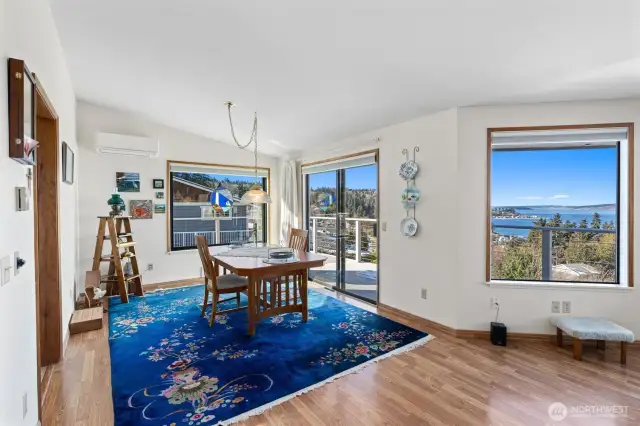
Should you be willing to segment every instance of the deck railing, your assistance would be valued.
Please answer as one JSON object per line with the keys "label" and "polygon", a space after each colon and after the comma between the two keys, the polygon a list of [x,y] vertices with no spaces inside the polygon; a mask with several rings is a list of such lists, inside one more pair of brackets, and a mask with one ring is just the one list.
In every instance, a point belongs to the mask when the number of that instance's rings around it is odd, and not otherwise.
{"label": "deck railing", "polygon": [[[229,244],[233,242],[251,242],[255,239],[253,230],[227,230],[223,231],[210,231],[188,232],[173,232],[173,248],[190,247],[195,247],[196,243],[195,240],[197,236],[203,236],[206,238],[209,245],[220,245]],[[258,241],[263,241],[262,230],[257,230],[257,237]]]}
{"label": "deck railing", "polygon": [[[358,262],[370,262],[375,263],[377,260],[377,220],[366,218],[352,218],[348,217],[344,219],[349,234],[344,238],[345,256],[354,259]],[[310,251],[321,253],[335,255],[337,247],[336,228],[336,216],[310,216],[309,243]]]}
{"label": "deck railing", "polygon": [[[495,229],[517,229],[533,231],[540,231],[541,235],[540,245],[541,251],[541,279],[544,281],[553,281],[554,249],[558,249],[553,244],[553,232],[572,233],[607,234],[617,234],[616,230],[607,229],[585,228],[546,227],[542,227],[531,225],[502,225],[492,224],[492,230],[494,234],[499,234]],[[615,259],[612,263],[608,263],[605,266],[616,268]],[[617,244],[611,249],[617,250]]]}

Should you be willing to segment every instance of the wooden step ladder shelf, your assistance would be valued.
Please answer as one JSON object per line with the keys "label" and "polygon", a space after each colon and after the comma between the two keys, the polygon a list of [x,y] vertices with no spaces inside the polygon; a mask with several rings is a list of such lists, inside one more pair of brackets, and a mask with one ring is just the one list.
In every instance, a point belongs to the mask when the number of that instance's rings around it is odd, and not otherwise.
{"label": "wooden step ladder shelf", "polygon": [[[138,265],[135,250],[135,243],[131,229],[130,216],[99,216],[99,225],[93,261],[93,271],[99,271],[101,262],[109,262],[109,269],[107,275],[101,277],[101,282],[107,283],[107,295],[113,295],[116,287],[122,303],[128,303],[130,291],[137,296],[145,296],[142,284],[142,277]],[[129,259],[134,274],[125,275],[123,268],[123,259]],[[103,242],[108,240],[111,244],[111,253],[107,255],[103,254]],[[126,250],[120,252],[121,247]]]}

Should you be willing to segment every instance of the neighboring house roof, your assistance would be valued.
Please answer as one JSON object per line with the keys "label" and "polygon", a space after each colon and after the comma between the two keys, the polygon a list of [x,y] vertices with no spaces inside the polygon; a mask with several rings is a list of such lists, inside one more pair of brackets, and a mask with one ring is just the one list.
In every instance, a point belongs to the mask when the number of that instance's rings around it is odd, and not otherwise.
{"label": "neighboring house roof", "polygon": [[[215,189],[181,178],[177,177],[173,177],[172,180],[204,191],[211,193],[212,193],[216,190]],[[235,195],[233,195],[233,203],[239,205],[243,205],[240,198]]]}

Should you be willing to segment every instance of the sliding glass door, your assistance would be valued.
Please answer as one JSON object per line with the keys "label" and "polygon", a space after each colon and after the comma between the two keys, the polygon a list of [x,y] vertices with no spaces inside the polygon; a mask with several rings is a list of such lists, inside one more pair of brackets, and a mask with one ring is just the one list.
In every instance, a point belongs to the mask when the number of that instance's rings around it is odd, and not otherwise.
{"label": "sliding glass door", "polygon": [[378,253],[378,179],[377,153],[367,153],[362,155],[339,162],[334,162],[307,167],[303,166],[303,172],[305,188],[305,219],[310,241],[310,250],[328,256],[328,261],[323,267],[310,270],[310,278],[315,282],[371,302],[377,302],[378,275],[377,257]]}
{"label": "sliding glass door", "polygon": [[337,217],[337,175],[335,171],[306,175],[308,205],[307,209],[308,215],[307,227],[309,238],[309,251],[328,255],[328,259],[323,267],[310,270],[310,278],[317,282],[330,287],[335,286],[339,281],[337,276],[339,268],[336,262],[338,246]]}

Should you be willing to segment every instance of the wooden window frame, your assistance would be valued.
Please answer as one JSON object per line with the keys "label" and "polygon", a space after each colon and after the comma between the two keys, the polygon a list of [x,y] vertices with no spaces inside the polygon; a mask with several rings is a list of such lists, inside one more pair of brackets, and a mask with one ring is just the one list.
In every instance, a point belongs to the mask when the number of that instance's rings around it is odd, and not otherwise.
{"label": "wooden window frame", "polygon": [[[492,232],[491,199],[492,138],[494,133],[502,132],[572,130],[607,128],[626,128],[628,137],[627,141],[627,176],[626,189],[628,222],[627,227],[627,287],[634,288],[634,160],[634,123],[630,122],[623,123],[584,124],[568,125],[540,126],[504,127],[487,128],[487,153],[486,186],[487,190],[485,211],[486,216],[485,231],[485,277],[486,283],[492,282],[491,271],[491,236]],[[543,284],[553,286],[554,282],[544,281]],[[590,285],[582,283],[576,283],[576,285]],[[621,284],[611,284],[617,286]]]}
{"label": "wooden window frame", "polygon": [[[178,250],[173,249],[172,240],[172,191],[171,168],[171,164],[177,164],[199,166],[248,170],[254,171],[256,166],[234,165],[214,163],[194,162],[174,160],[168,159],[166,163],[166,182],[165,186],[167,194],[165,197],[167,201],[166,206],[166,231],[167,253],[174,253],[183,252],[191,250],[197,250],[197,247]],[[268,244],[271,233],[271,203],[269,203],[264,210],[265,234],[264,239]],[[266,178],[266,188],[264,188],[271,196],[271,190],[270,167],[257,167],[257,170],[265,171],[267,175]]]}

